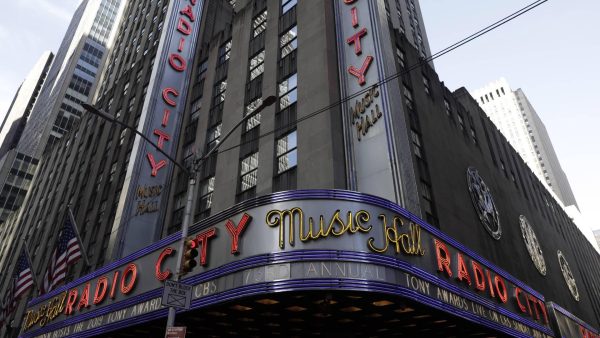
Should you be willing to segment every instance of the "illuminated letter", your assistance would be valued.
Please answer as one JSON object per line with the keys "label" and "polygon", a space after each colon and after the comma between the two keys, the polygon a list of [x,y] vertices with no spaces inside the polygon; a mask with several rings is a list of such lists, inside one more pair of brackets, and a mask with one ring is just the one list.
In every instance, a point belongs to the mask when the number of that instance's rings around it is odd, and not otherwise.
{"label": "illuminated letter", "polygon": [[506,303],[508,298],[508,294],[506,286],[504,281],[500,276],[496,275],[494,278],[496,292],[503,303]]}
{"label": "illuminated letter", "polygon": [[163,131],[158,129],[154,129],[154,134],[158,136],[159,138],[157,142],[157,146],[161,149],[163,149],[164,143],[164,141],[166,141],[170,140],[170,135],[169,135]]}
{"label": "illuminated letter", "polygon": [[487,277],[489,288],[489,292],[491,297],[494,298],[495,296],[495,294],[493,288],[491,276],[489,270],[485,269]]}
{"label": "illuminated letter", "polygon": [[163,117],[161,125],[164,127],[166,127],[168,125],[168,121],[170,116],[171,111],[167,109],[165,109],[163,115]]}
{"label": "illuminated letter", "polygon": [[89,296],[90,284],[91,283],[87,282],[82,292],[77,308],[78,312],[82,307],[88,307],[89,305]]}
{"label": "illuminated letter", "polygon": [[483,291],[486,289],[485,282],[485,276],[483,271],[479,264],[475,261],[473,260],[471,261],[475,279],[475,285],[478,290]]}
{"label": "illuminated letter", "polygon": [[114,272],[113,277],[111,288],[111,291],[109,297],[112,299],[114,299],[115,295],[115,291],[118,278],[119,274],[119,272],[118,270]]}
{"label": "illuminated letter", "polygon": [[237,226],[230,220],[227,221],[225,225],[232,238],[231,253],[232,254],[240,253],[238,248],[239,242],[239,238],[240,234],[244,231],[247,224],[253,218],[245,212]]}
{"label": "illuminated letter", "polygon": [[457,272],[457,278],[460,282],[464,280],[469,286],[472,284],[470,275],[469,274],[465,263],[462,254],[458,253],[457,254],[457,261],[458,265]]}
{"label": "illuminated letter", "polygon": [[176,98],[177,97],[179,96],[179,92],[175,89],[168,87],[169,88],[165,88],[162,92],[162,97],[165,103],[171,106],[175,107],[177,104],[174,100],[169,97],[171,95]]}
{"label": "illuminated letter", "polygon": [[357,0],[343,0],[345,4],[351,4],[355,2]]}
{"label": "illuminated letter", "polygon": [[64,313],[66,315],[70,315],[73,311],[73,306],[75,303],[77,298],[78,292],[77,288],[70,290],[69,293],[67,300]]}
{"label": "illuminated letter", "polygon": [[151,166],[151,175],[153,176],[157,176],[158,170],[159,170],[163,167],[166,166],[167,162],[164,160],[160,160],[157,164],[155,161],[154,156],[150,153],[148,153],[147,156]]}
{"label": "illuminated letter", "polygon": [[172,68],[177,71],[180,72],[184,71],[186,68],[186,62],[184,58],[179,54],[175,53],[171,53],[169,56],[169,63]]}
{"label": "illuminated letter", "polygon": [[359,85],[363,86],[366,82],[365,77],[366,72],[368,69],[373,59],[373,57],[368,55],[360,69],[355,68],[354,66],[349,66],[348,71],[350,74],[355,76],[358,80]]}
{"label": "illuminated letter", "polygon": [[181,32],[182,34],[187,35],[191,34],[192,30],[191,24],[186,20],[182,17],[180,17],[178,23],[178,25],[177,30]]}
{"label": "illuminated letter", "polygon": [[360,39],[366,35],[367,34],[367,30],[368,29],[364,28],[359,31],[347,39],[346,42],[350,45],[354,44],[354,50],[356,55],[360,55],[362,52],[361,44]]}
{"label": "illuminated letter", "polygon": [[522,292],[522,291],[519,287],[515,287],[514,295],[518,306],[520,310],[524,313],[528,312],[527,311],[527,308],[524,306],[519,297]]}
{"label": "illuminated letter", "polygon": [[98,304],[102,302],[106,294],[106,292],[108,288],[108,281],[107,277],[103,276],[98,279],[98,280],[96,285],[94,298],[93,303],[94,304]]}
{"label": "illuminated letter", "polygon": [[191,22],[193,22],[195,21],[195,17],[194,16],[192,7],[189,5],[185,7],[180,13],[187,16],[189,18]]}
{"label": "illuminated letter", "polygon": [[197,235],[196,239],[199,245],[202,247],[200,255],[200,264],[204,267],[207,263],[207,256],[208,240],[216,235],[216,228],[212,228],[207,230]]}
{"label": "illuminated letter", "polygon": [[546,325],[547,324],[549,323],[547,314],[546,307],[543,301],[542,301],[538,299],[537,302],[537,303],[542,311]]}
{"label": "illuminated letter", "polygon": [[352,25],[355,29],[358,25],[358,20],[357,9],[358,8],[354,7],[351,9]]}
{"label": "illuminated letter", "polygon": [[170,247],[167,247],[162,251],[157,260],[155,266],[155,274],[156,278],[160,281],[163,281],[170,277],[172,273],[170,269],[166,269],[165,271],[161,271],[161,266],[163,261],[166,256],[170,256],[174,250]]}
{"label": "illuminated letter", "polygon": [[[443,242],[434,239],[436,249],[436,253],[438,265],[438,271],[446,273],[450,278],[452,276],[452,272],[450,268],[450,255],[446,246]],[[442,251],[444,254],[442,257]]]}
{"label": "illuminated letter", "polygon": [[[128,294],[133,288],[135,284],[137,275],[137,266],[133,263],[129,264],[123,273],[123,275],[121,279],[121,292],[124,294]],[[125,284],[127,279],[128,273],[132,275],[131,276],[129,283]]]}

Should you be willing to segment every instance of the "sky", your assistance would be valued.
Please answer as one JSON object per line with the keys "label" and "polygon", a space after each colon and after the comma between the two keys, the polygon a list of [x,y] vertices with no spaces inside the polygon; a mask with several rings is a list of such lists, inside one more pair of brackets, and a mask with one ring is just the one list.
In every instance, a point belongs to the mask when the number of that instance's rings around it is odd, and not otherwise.
{"label": "sky", "polygon": [[[452,90],[462,86],[472,90],[480,87],[500,77],[505,77],[514,89],[522,88],[546,125],[561,164],[569,179],[582,213],[593,229],[600,229],[600,182],[598,178],[600,170],[600,142],[598,128],[600,128],[600,86],[597,81],[600,76],[600,63],[597,59],[600,52],[600,0],[550,0],[537,8],[509,23],[434,61],[440,79]],[[50,0],[22,1],[6,1],[0,15],[0,120],[3,118],[18,87],[44,50],[56,51],[66,30],[71,17],[81,0]],[[528,4],[534,0],[421,0],[420,3],[431,48],[434,53]]]}
{"label": "sky", "polygon": [[[513,90],[522,89],[545,124],[562,167],[568,178],[585,221],[592,229],[600,229],[600,86],[598,80],[600,76],[600,0],[551,0],[512,21],[458,49],[435,60],[434,65],[439,77],[449,89],[454,90],[463,86],[469,90],[475,90],[501,77],[505,77]],[[533,2],[532,0],[421,0],[420,4],[432,53],[436,52]]]}

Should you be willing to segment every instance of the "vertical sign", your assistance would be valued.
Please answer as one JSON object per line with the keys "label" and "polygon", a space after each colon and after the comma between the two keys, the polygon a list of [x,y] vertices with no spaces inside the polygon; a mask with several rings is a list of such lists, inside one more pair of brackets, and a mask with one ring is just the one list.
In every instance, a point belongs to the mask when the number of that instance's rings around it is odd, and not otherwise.
{"label": "vertical sign", "polygon": [[[191,67],[202,16],[203,0],[171,0],[169,5],[154,67],[140,120],[142,131],[147,136],[164,151],[174,157],[180,132]],[[113,227],[113,258],[123,257],[148,245],[159,238],[162,227],[174,165],[151,145],[137,137],[131,153],[132,159],[129,166]]]}
{"label": "vertical sign", "polygon": [[[348,185],[350,189],[379,196],[395,202],[414,212],[414,202],[406,201],[412,194],[406,191],[402,181],[411,182],[412,168],[411,157],[399,161],[399,153],[396,138],[406,134],[406,129],[397,123],[402,115],[401,101],[392,97],[400,95],[396,85],[378,83],[390,72],[386,70],[389,66],[384,55],[391,54],[393,60],[393,52],[382,47],[392,44],[388,33],[381,23],[377,0],[336,0],[335,6],[341,94],[343,98],[359,93],[361,94],[342,104],[345,146],[349,181]],[[393,114],[398,115],[395,122]]]}

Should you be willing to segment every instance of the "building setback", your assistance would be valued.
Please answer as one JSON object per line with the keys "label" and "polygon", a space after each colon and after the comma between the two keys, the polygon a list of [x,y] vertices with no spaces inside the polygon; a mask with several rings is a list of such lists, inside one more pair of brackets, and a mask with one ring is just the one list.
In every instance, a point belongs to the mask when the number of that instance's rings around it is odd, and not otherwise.
{"label": "building setback", "polygon": [[[422,45],[397,24],[396,6],[418,5],[416,1],[308,1],[284,0],[221,1],[136,1],[128,2],[94,105],[156,140],[182,164],[211,148],[245,116],[250,116],[199,168],[190,235],[200,247],[199,266],[183,278],[192,288],[191,310],[177,314],[178,324],[187,326],[190,335],[305,336],[315,331],[327,336],[386,336],[400,330],[410,336],[464,336],[473,334],[551,337],[581,328],[597,336],[600,323],[600,259],[553,197],[463,87],[453,93],[443,86],[433,68],[422,60]],[[163,336],[165,311],[159,304],[163,284],[174,272],[188,177],[170,162],[157,166],[164,157],[126,130],[86,114],[80,125],[46,153],[21,213],[14,219],[34,254],[34,268],[41,277],[69,203],[92,266],[80,262],[70,268],[65,285],[32,300],[15,315],[12,325],[26,337],[48,334]],[[163,87],[166,73],[178,68],[189,77],[184,87]],[[36,316],[51,301],[65,306],[43,327]],[[134,241],[127,239],[138,220],[150,220],[147,232]],[[177,117],[179,131],[160,134],[171,123],[166,110]],[[185,54],[195,33],[193,58],[180,60],[176,51]],[[275,104],[257,112],[263,98],[277,96]],[[98,293],[94,302],[82,298],[86,291]],[[114,291],[104,297],[101,285],[110,285]],[[379,81],[400,72],[401,76],[384,84]],[[185,49],[170,43],[182,37]],[[203,10],[191,21],[190,11]],[[158,87],[160,95],[145,95]],[[14,256],[2,268],[14,266]]]}

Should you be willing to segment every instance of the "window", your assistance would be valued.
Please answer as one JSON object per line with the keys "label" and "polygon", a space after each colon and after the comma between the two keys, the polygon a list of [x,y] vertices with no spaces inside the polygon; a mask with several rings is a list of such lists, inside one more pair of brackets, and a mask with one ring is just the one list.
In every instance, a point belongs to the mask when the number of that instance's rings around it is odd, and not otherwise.
{"label": "window", "polygon": [[404,68],[405,66],[405,55],[403,51],[398,47],[396,47],[396,51],[397,61],[400,65],[400,66]]}
{"label": "window", "polygon": [[225,43],[219,48],[219,65],[224,63],[225,61],[229,60],[231,52],[232,44],[231,40],[230,40]]}
{"label": "window", "polygon": [[297,26],[293,26],[293,27],[283,34],[280,39],[281,56],[282,60],[284,58],[293,51],[297,49]]}
{"label": "window", "polygon": [[267,10],[264,10],[263,12],[256,16],[253,20],[253,37],[256,37],[266,30],[267,20]]}
{"label": "window", "polygon": [[221,123],[209,129],[208,133],[207,134],[207,150],[211,149],[219,143],[219,138],[221,134],[222,127]]}
{"label": "window", "polygon": [[446,99],[444,99],[444,103],[445,109],[446,114],[449,116],[451,115],[451,107],[449,103]]}
{"label": "window", "polygon": [[297,3],[297,0],[282,0],[282,14],[284,14],[294,7]]}
{"label": "window", "polygon": [[460,129],[463,131],[465,130],[465,127],[463,118],[461,114],[456,115],[458,116],[458,120]]}
{"label": "window", "polygon": [[223,102],[224,102],[226,94],[227,84],[227,80],[218,81],[215,85],[213,99],[213,106],[215,106]]}
{"label": "window", "polygon": [[424,90],[427,95],[431,95],[430,87],[430,83],[428,78],[424,75],[423,74],[423,78]]}
{"label": "window", "polygon": [[278,174],[286,171],[297,166],[297,133],[298,132],[294,131],[290,133],[277,140],[276,148],[277,162],[278,167],[277,172]]}
{"label": "window", "polygon": [[250,81],[254,80],[255,78],[264,73],[264,68],[265,50],[263,49],[253,57],[250,60],[249,73],[250,71]]}
{"label": "window", "polygon": [[[246,106],[245,112],[245,116],[247,116],[254,113],[253,112],[262,104],[262,98],[258,98],[256,99]],[[246,131],[252,129],[260,124],[260,112],[255,114],[246,121]]]}
{"label": "window", "polygon": [[295,73],[280,83],[278,88],[280,101],[280,110],[282,110],[297,102],[297,74]]}
{"label": "window", "polygon": [[242,160],[241,163],[240,173],[241,179],[241,191],[245,191],[256,186],[257,180],[258,156],[258,152],[255,152]]}
{"label": "window", "polygon": [[414,130],[411,129],[411,135],[415,156],[421,159],[423,158],[422,144],[420,135]]}
{"label": "window", "polygon": [[212,176],[203,181],[200,190],[200,211],[204,211],[210,209],[212,205],[212,200],[214,188],[215,178],[216,177]]}
{"label": "window", "polygon": [[403,88],[403,93],[406,100],[406,104],[408,108],[412,110],[414,109],[412,93],[410,89],[405,86]]}

